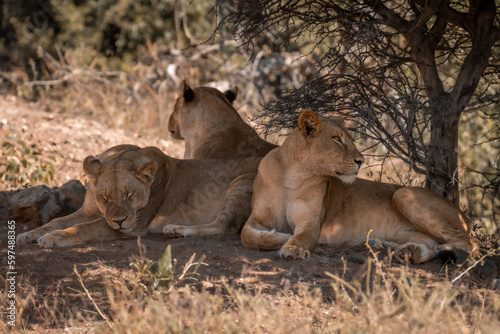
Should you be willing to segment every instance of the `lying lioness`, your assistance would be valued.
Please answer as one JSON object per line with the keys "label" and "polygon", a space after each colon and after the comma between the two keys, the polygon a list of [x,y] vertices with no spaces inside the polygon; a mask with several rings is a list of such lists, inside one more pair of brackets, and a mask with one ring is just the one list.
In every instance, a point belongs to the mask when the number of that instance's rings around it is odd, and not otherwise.
{"label": "lying lioness", "polygon": [[238,94],[238,88],[236,87],[223,93],[214,88],[206,87],[198,87],[193,89],[183,80],[182,87],[182,94],[178,98],[169,120],[168,128],[173,138],[186,140],[184,159],[232,158],[236,157],[263,156],[276,146],[260,138],[253,128],[244,122],[232,105]]}
{"label": "lying lioness", "polygon": [[424,188],[405,187],[355,178],[364,159],[339,121],[322,121],[314,112],[306,111],[300,115],[297,128],[291,133],[282,146],[271,151],[261,162],[254,185],[254,194],[252,200],[252,213],[242,231],[241,239],[245,247],[260,250],[278,250],[283,258],[289,260],[308,257],[318,242],[341,246],[354,245],[365,241],[370,230],[374,244],[389,246],[395,251],[395,257],[400,261],[410,260],[416,264],[434,259],[441,250],[451,251],[454,247],[477,253],[479,246],[478,241],[470,236],[470,223],[466,216],[448,200]]}
{"label": "lying lioness", "polygon": [[[260,160],[259,158],[249,158],[226,160],[180,160],[169,157],[156,148],[152,147],[141,148],[130,145],[121,145],[109,149],[97,157],[90,156],[85,159],[83,168],[90,180],[82,208],[66,217],[58,218],[39,228],[19,235],[17,239],[18,243],[37,241],[41,247],[64,247],[94,241],[111,240],[145,235],[147,233],[176,233],[167,228],[167,224],[192,225],[200,225],[197,230],[199,234],[238,233],[249,215],[253,178]],[[253,176],[250,179],[244,175],[248,173]]]}

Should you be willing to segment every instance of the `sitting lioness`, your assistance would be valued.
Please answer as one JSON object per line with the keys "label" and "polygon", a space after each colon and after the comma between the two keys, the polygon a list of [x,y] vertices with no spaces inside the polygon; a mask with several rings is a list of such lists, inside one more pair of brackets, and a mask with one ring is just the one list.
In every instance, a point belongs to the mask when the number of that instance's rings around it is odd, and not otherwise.
{"label": "sitting lioness", "polygon": [[184,159],[232,158],[237,157],[263,156],[276,146],[260,138],[253,128],[244,122],[232,105],[238,94],[238,88],[235,87],[224,94],[215,88],[205,87],[190,88],[184,80],[182,86],[182,94],[178,98],[169,120],[168,129],[173,138],[186,140]]}
{"label": "sitting lioness", "polygon": [[[185,159],[208,159],[219,158],[223,159],[239,157],[255,157],[260,160],[263,156],[276,146],[260,138],[254,130],[242,120],[231,103],[236,99],[238,92],[237,86],[223,93],[214,88],[204,87],[190,88],[184,80],[182,86],[182,94],[177,99],[174,110],[170,117],[168,128],[173,138],[185,140]],[[229,206],[226,211],[228,215],[233,215],[243,216],[242,208],[245,204],[248,209],[246,219],[250,214],[251,210],[250,206],[252,193],[252,185],[256,175],[256,170],[250,173],[239,176],[239,183],[249,185],[247,194],[242,188],[241,197],[233,197],[235,202],[240,202],[239,207],[233,208],[239,212],[232,214]],[[171,238],[193,236],[207,234],[203,225],[194,226],[169,225],[166,229],[167,236]]]}
{"label": "sitting lioness", "polygon": [[300,115],[297,128],[289,136],[280,147],[270,152],[261,162],[255,182],[252,203],[252,212],[242,231],[241,237],[244,247],[259,250],[278,250],[283,259],[290,260],[308,257],[318,242],[339,246],[355,245],[367,240],[368,233],[374,244],[390,247],[395,251],[395,258],[401,262],[409,260],[416,264],[434,259],[441,250],[450,251],[455,247],[476,253],[480,247],[478,241],[470,236],[470,223],[466,216],[448,200],[424,188],[405,187],[355,178],[364,159],[339,121],[323,121],[313,111],[306,111]]}
{"label": "sitting lioness", "polygon": [[[192,225],[200,225],[197,230],[198,234],[239,233],[250,212],[250,205],[253,177],[259,163],[260,158],[249,158],[226,160],[180,160],[169,157],[155,147],[140,148],[132,145],[121,145],[109,149],[97,157],[89,156],[84,160],[83,168],[90,181],[82,208],[70,215],[55,219],[43,226],[36,229],[19,235],[17,239],[18,243],[37,241],[41,247],[62,247],[97,241],[112,240],[144,235],[148,233],[176,233],[167,228],[167,224]],[[245,176],[246,172],[253,176],[250,180]]]}

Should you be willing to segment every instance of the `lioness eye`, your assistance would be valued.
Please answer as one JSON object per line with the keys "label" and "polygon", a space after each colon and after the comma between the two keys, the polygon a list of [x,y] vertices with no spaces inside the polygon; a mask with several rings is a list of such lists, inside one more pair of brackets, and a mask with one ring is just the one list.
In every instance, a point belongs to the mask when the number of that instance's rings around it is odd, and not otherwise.
{"label": "lioness eye", "polygon": [[126,198],[127,200],[131,199],[131,198],[133,194],[133,192],[129,192],[129,194],[128,192]]}
{"label": "lioness eye", "polygon": [[340,137],[339,136],[335,136],[333,137],[332,137],[334,141],[336,141],[340,143],[342,143],[342,141]]}
{"label": "lioness eye", "polygon": [[101,195],[102,199],[107,202],[108,200],[107,196],[105,195]]}

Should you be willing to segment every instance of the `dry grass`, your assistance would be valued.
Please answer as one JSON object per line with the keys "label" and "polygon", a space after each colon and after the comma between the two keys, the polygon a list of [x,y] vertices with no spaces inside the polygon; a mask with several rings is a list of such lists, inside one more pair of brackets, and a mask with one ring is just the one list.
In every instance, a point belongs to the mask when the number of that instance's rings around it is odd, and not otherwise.
{"label": "dry grass", "polygon": [[[250,70],[248,60],[251,56],[243,52],[232,42],[227,42],[225,46],[227,54],[223,59],[220,55],[220,45],[200,45],[180,52],[164,53],[158,45],[151,45],[144,50],[139,62],[132,67],[124,63],[119,66],[115,64],[103,64],[100,60],[87,64],[88,54],[74,50],[61,50],[56,59],[40,48],[39,53],[49,70],[50,79],[28,81],[24,76],[17,81],[24,81],[18,90],[20,95],[26,98],[37,96],[44,102],[49,110],[65,113],[86,114],[111,127],[128,130],[141,135],[168,137],[167,127],[168,119],[178,96],[181,82],[185,79],[191,86],[208,85],[224,90],[237,86],[240,92],[236,104],[243,116],[252,117],[264,102],[272,96],[273,89],[261,89],[265,86],[269,86],[269,80],[262,69],[257,70],[257,65],[264,67],[269,71],[280,71],[280,64],[286,56],[266,54],[272,60],[278,58],[275,68],[269,68],[269,63],[255,64]],[[300,75],[301,68],[298,63],[290,65],[288,71],[281,79],[282,85],[292,85]],[[123,70],[105,70],[121,66]]]}
{"label": "dry grass", "polygon": [[498,325],[498,306],[486,305],[485,296],[467,296],[452,288],[450,284],[442,283],[430,289],[420,281],[407,277],[404,271],[383,282],[375,282],[369,292],[353,286],[337,277],[331,281],[335,296],[334,300],[324,300],[320,291],[303,288],[297,292],[274,296],[263,294],[259,291],[250,293],[226,286],[223,294],[210,294],[206,292],[193,292],[188,289],[177,290],[164,298],[142,300],[138,306],[143,312],[124,312],[125,306],[131,302],[126,298],[112,306],[116,325],[108,330],[129,333],[161,332],[165,328],[169,332],[185,331],[206,332],[290,333],[337,332],[395,333],[399,331],[421,333],[442,333],[471,332],[478,329],[487,334]]}
{"label": "dry grass", "polygon": [[[193,261],[177,267],[172,274],[172,285],[163,289],[153,287],[151,276],[146,272],[129,269],[121,270],[103,265],[95,270],[81,272],[75,271],[75,277],[67,279],[67,286],[55,286],[43,293],[37,292],[37,285],[25,280],[21,282],[17,300],[17,328],[13,332],[54,333],[204,333],[383,333],[493,333],[500,327],[500,299],[496,291],[474,287],[470,281],[460,279],[452,283],[451,278],[458,276],[465,268],[450,274],[450,280],[438,281],[409,275],[406,269],[395,269],[380,261],[375,256],[368,261],[363,275],[357,275],[357,280],[350,280],[342,275],[327,274],[331,277],[331,286],[325,289],[315,288],[306,282],[295,286],[290,290],[273,293],[252,289],[246,289],[232,285],[229,279],[222,277],[208,287],[182,276],[185,268],[193,273]],[[10,329],[2,315],[0,322],[0,331],[5,332]],[[136,262],[152,263],[145,258],[135,258]],[[7,300],[3,294],[0,301],[4,306]]]}

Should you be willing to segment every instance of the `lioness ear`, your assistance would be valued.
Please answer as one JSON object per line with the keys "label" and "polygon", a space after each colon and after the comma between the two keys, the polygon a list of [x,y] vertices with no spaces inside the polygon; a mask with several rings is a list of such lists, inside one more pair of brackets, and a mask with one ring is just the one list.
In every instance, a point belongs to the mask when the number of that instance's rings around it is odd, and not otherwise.
{"label": "lioness ear", "polygon": [[226,91],[224,94],[229,101],[231,103],[232,103],[236,100],[238,93],[238,87],[236,86],[231,89]]}
{"label": "lioness ear", "polygon": [[185,80],[184,79],[182,84],[183,86],[183,96],[185,101],[188,102],[192,101],[194,98],[194,92],[191,87],[187,84]]}
{"label": "lioness ear", "polygon": [[136,173],[136,176],[141,182],[146,183],[152,183],[155,173],[157,170],[158,166],[156,162],[152,161],[146,163],[139,167]]}
{"label": "lioness ear", "polygon": [[98,175],[102,167],[103,166],[101,162],[93,156],[89,156],[84,160],[83,165],[84,172],[89,176],[93,176],[94,177]]}
{"label": "lioness ear", "polygon": [[298,123],[299,129],[301,133],[304,138],[310,137],[314,137],[322,128],[323,124],[320,118],[315,112],[309,110],[301,113],[299,117]]}

